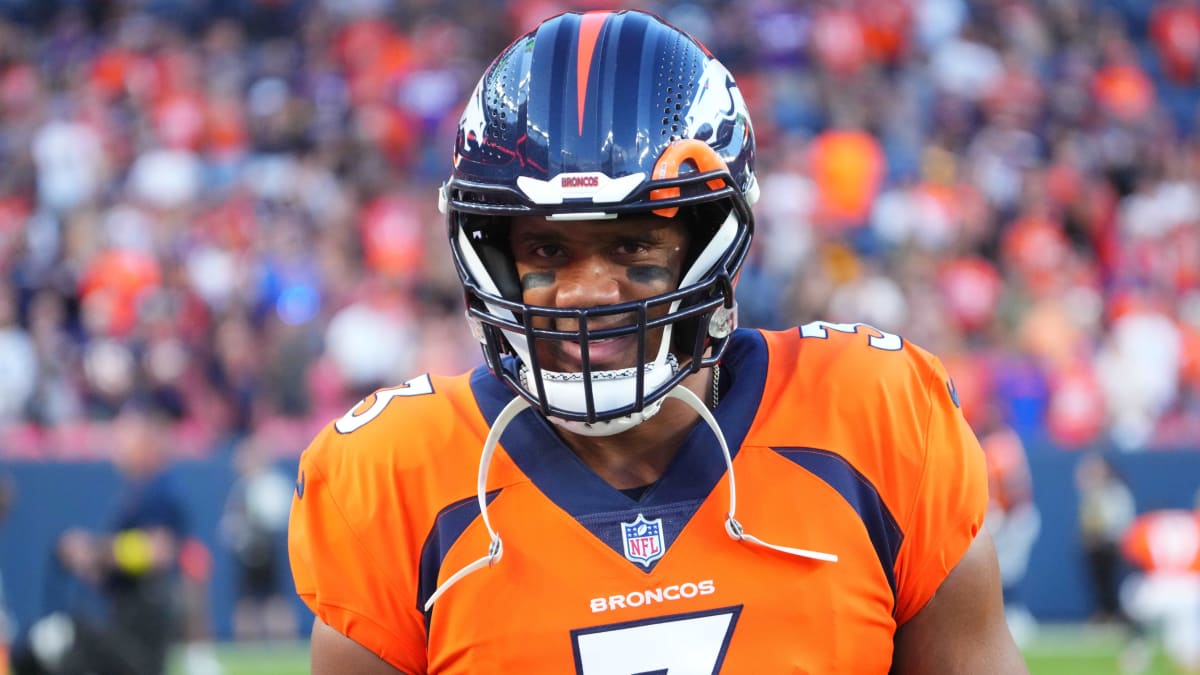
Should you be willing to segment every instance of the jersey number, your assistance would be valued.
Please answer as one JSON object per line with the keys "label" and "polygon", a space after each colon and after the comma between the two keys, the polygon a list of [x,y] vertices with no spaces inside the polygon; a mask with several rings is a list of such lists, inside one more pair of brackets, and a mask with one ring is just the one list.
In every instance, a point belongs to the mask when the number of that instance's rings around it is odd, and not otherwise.
{"label": "jersey number", "polygon": [[607,625],[572,631],[572,635],[577,675],[714,675],[720,671],[741,606],[710,611],[680,614],[646,620]]}
{"label": "jersey number", "polygon": [[829,330],[845,333],[858,333],[860,327],[867,329],[869,335],[868,344],[875,348],[888,351],[897,351],[903,348],[902,338],[898,335],[882,331],[867,324],[861,323],[834,323],[823,321],[814,321],[800,327],[800,335],[804,337],[827,339]]}
{"label": "jersey number", "polygon": [[375,399],[371,406],[361,413],[354,412],[366,399],[358,403],[335,423],[335,428],[339,433],[348,434],[360,428],[380,415],[393,398],[425,395],[434,393],[429,374],[424,374],[397,386],[376,391],[373,395]]}

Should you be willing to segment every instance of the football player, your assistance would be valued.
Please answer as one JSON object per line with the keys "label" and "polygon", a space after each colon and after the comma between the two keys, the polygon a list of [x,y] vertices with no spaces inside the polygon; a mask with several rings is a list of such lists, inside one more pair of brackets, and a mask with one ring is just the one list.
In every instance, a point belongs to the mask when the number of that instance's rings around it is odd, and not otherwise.
{"label": "football player", "polygon": [[982,524],[987,501],[984,461],[939,360],[897,336],[860,325],[817,322],[777,333],[737,328],[734,286],[751,241],[756,193],[754,130],[732,74],[696,40],[647,13],[597,11],[552,17],[506,48],[485,71],[461,118],[451,174],[441,191],[453,256],[465,290],[468,320],[482,346],[486,366],[457,378],[421,376],[374,394],[325,429],[302,456],[292,514],[289,548],[298,592],[316,615],[311,645],[313,675],[423,673],[1014,673],[1025,669],[1005,626],[995,554]]}
{"label": "football player", "polygon": [[1138,624],[1138,631],[1122,656],[1142,665],[1138,672],[1146,670],[1148,658],[1136,656],[1145,646],[1145,635],[1159,635],[1165,653],[1177,672],[1191,675],[1200,674],[1200,492],[1195,509],[1160,509],[1147,512],[1137,517],[1122,536],[1121,549],[1126,558],[1137,569],[1122,582],[1121,599],[1127,614]]}

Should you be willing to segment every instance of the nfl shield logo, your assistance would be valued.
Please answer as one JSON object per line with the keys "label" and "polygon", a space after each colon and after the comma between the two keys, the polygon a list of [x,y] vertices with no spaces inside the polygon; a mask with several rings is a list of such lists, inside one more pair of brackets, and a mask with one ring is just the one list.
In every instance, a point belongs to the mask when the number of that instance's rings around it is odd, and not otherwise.
{"label": "nfl shield logo", "polygon": [[621,522],[625,557],[631,561],[639,563],[646,567],[663,555],[665,551],[661,518],[653,520],[647,520],[640,513],[633,523]]}

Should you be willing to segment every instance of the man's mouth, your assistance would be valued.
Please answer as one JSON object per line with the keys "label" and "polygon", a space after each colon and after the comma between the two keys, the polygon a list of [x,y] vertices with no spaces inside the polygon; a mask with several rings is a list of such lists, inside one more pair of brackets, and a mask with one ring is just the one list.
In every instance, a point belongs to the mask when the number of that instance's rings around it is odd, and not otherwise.
{"label": "man's mouth", "polygon": [[[587,342],[589,366],[591,370],[612,370],[633,367],[636,349],[636,336],[617,337]],[[565,372],[577,372],[583,369],[583,349],[580,343],[564,341],[553,344],[551,351],[553,368]]]}

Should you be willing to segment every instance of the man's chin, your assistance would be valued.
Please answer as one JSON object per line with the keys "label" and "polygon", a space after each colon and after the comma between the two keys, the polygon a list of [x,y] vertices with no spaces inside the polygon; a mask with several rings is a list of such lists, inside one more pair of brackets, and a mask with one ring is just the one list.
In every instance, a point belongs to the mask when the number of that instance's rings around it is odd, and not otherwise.
{"label": "man's chin", "polygon": [[[635,339],[628,337],[591,343],[588,353],[590,371],[617,371],[635,368],[639,365],[638,352]],[[576,342],[540,344],[538,349],[539,363],[543,370],[567,373],[579,373],[583,371],[583,358],[582,351]],[[658,351],[657,344],[648,344],[645,359],[646,363],[652,362]]]}
{"label": "man's chin", "polygon": [[[564,373],[583,373],[583,365],[580,359],[563,356],[554,356],[540,359],[539,364],[543,370]],[[588,369],[593,372],[600,371],[618,371],[633,368],[636,364],[636,358],[590,360]]]}
{"label": "man's chin", "polygon": [[[581,363],[565,364],[558,362],[542,362],[541,365],[542,370],[562,373],[583,373],[583,368]],[[626,365],[608,362],[590,362],[589,367],[590,372],[605,371],[619,371],[633,368],[634,364],[630,363]]]}

